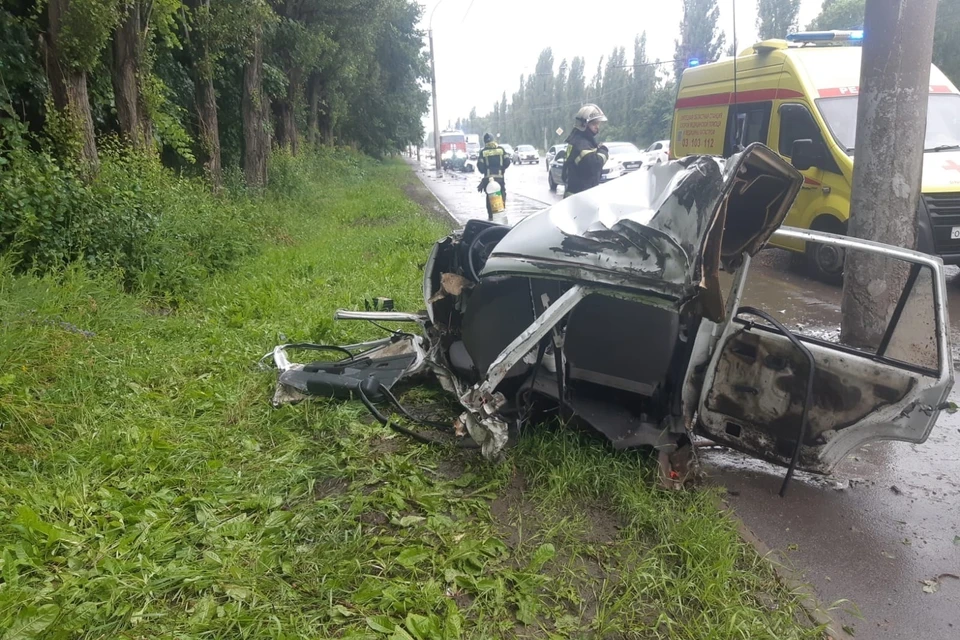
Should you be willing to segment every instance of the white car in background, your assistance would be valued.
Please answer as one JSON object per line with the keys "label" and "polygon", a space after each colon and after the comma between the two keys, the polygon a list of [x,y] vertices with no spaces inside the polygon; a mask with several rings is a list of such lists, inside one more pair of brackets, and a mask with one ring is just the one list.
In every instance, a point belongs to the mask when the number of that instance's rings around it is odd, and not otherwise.
{"label": "white car in background", "polygon": [[538,164],[540,159],[538,152],[534,146],[525,144],[522,144],[517,147],[515,158],[517,164],[522,164],[526,163],[533,164]]}
{"label": "white car in background", "polygon": [[662,140],[653,143],[643,151],[642,158],[643,165],[656,164],[660,164],[668,161],[670,144],[669,140]]}
{"label": "white car in background", "polygon": [[614,164],[618,163],[621,165],[623,174],[629,173],[638,170],[643,163],[643,153],[633,143],[627,142],[619,142],[616,141],[603,143],[607,148],[609,152],[609,158],[607,163],[604,168],[613,168]]}

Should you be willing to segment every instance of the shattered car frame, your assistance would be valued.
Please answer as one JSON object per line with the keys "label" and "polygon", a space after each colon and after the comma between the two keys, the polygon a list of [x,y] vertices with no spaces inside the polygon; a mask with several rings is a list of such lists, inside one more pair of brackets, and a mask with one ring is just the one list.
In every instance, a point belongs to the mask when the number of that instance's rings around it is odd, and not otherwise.
{"label": "shattered car frame", "polygon": [[[456,394],[464,411],[457,421],[490,458],[500,457],[512,428],[539,412],[553,412],[589,424],[619,448],[652,446],[663,462],[697,434],[787,467],[827,473],[855,447],[875,438],[924,442],[953,383],[943,268],[939,257],[824,233],[779,228],[803,181],[799,173],[770,149],[756,143],[728,161],[700,155],[645,168],[625,178],[571,197],[508,228],[476,219],[437,243],[424,267],[425,314],[338,312],[339,318],[413,321],[421,325],[421,335],[396,335],[375,348],[410,353],[409,368],[384,378],[384,387],[409,374],[432,370],[446,390]],[[773,234],[896,258],[911,265],[911,273],[880,349],[873,354],[794,334],[761,311],[739,306],[752,257]],[[913,365],[902,354],[922,347],[931,352],[924,366]],[[294,371],[282,347],[278,348],[278,368]],[[734,274],[725,300],[719,272]],[[839,386],[846,390],[825,403],[823,389]],[[925,322],[906,327],[919,308],[926,309]],[[350,358],[376,359],[376,352],[361,350]],[[282,372],[278,391],[296,375]],[[365,388],[377,390],[374,372]]]}

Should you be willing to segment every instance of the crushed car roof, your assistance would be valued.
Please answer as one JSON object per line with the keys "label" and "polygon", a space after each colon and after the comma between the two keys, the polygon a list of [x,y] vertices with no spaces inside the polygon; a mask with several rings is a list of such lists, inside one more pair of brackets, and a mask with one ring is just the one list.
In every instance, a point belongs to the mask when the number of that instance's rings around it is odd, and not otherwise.
{"label": "crushed car roof", "polygon": [[609,286],[652,296],[651,302],[677,307],[705,292],[702,311],[707,318],[722,318],[722,303],[717,276],[720,267],[735,269],[744,253],[754,254],[783,221],[802,184],[802,176],[770,149],[756,143],[728,160],[704,156],[695,156],[653,167],[570,197],[521,221],[501,240],[491,254],[481,275],[522,275],[532,277],[562,277],[577,282]]}

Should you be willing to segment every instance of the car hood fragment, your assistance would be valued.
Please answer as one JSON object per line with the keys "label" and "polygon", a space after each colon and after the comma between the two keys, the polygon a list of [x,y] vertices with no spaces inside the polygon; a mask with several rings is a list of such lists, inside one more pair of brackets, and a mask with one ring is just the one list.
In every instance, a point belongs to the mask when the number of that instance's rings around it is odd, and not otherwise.
{"label": "car hood fragment", "polygon": [[718,279],[719,268],[730,271],[738,267],[743,253],[755,254],[782,222],[802,185],[802,175],[770,149],[756,143],[727,161],[709,156],[693,156],[651,167],[573,196],[518,223],[494,248],[481,275],[523,275],[533,277],[564,277],[571,281],[645,292],[661,304],[676,307],[698,299],[702,315],[716,321],[724,315]]}

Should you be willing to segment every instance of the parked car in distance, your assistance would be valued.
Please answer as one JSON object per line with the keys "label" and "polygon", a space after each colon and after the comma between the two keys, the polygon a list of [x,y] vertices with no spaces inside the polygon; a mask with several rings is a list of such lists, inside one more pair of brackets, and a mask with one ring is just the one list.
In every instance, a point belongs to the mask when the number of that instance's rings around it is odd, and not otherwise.
{"label": "parked car in distance", "polygon": [[564,184],[562,176],[563,165],[565,160],[566,151],[566,147],[557,150],[548,165],[548,184],[550,191],[555,192],[558,186]]}
{"label": "parked car in distance", "polygon": [[547,150],[546,154],[545,163],[548,173],[549,173],[551,164],[554,160],[558,152],[566,149],[567,145],[564,143],[560,144],[554,145]]}
{"label": "parked car in distance", "polygon": [[503,143],[499,143],[499,146],[505,151],[505,156],[511,160],[511,163],[515,163],[517,153],[513,147],[509,144]]}
{"label": "parked car in distance", "polygon": [[524,144],[517,146],[516,155],[516,164],[522,164],[526,163],[533,164],[538,164],[540,159],[537,149],[531,145]]}
{"label": "parked car in distance", "polygon": [[669,140],[662,140],[653,143],[644,150],[642,156],[642,161],[643,165],[660,164],[669,160]]}
{"label": "parked car in distance", "polygon": [[[639,168],[639,162],[635,156],[639,151],[632,143],[618,142],[605,143],[610,153],[609,157],[602,170],[600,179],[601,183],[609,182]],[[566,152],[566,148],[557,152],[549,166],[548,177],[548,185],[551,191],[556,191],[558,185],[563,185],[562,173]],[[627,169],[623,160],[630,163],[632,168]],[[633,163],[637,163],[634,168]]]}
{"label": "parked car in distance", "polygon": [[601,172],[600,181],[602,183],[621,177],[627,173],[622,163],[618,160],[612,157],[610,157],[604,165]]}
{"label": "parked car in distance", "polygon": [[611,176],[614,173],[615,165],[614,161],[619,162],[622,167],[621,175],[627,173],[637,170],[643,163],[643,153],[633,143],[627,142],[619,142],[615,141],[604,143],[609,152],[608,164],[604,168],[609,168]]}

